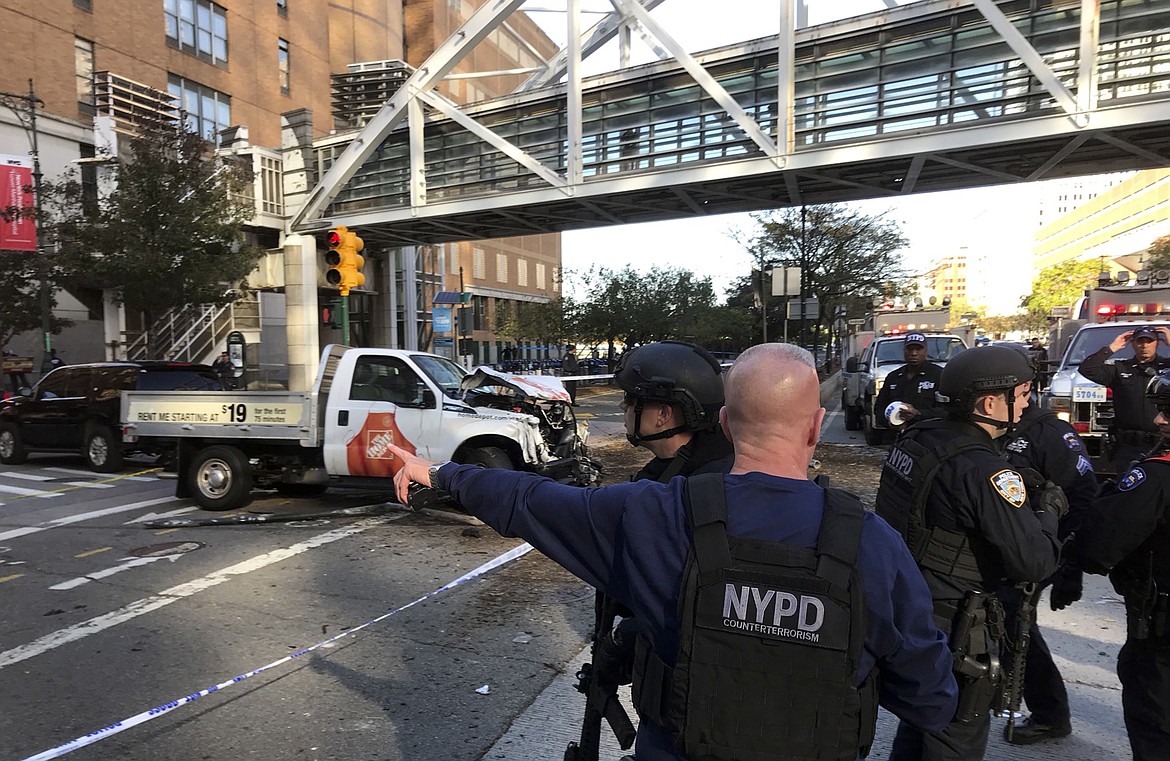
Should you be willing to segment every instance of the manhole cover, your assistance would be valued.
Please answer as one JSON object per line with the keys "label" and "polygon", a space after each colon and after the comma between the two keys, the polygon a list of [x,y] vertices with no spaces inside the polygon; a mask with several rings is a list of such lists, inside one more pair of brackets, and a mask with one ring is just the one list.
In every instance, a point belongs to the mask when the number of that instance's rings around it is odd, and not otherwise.
{"label": "manhole cover", "polygon": [[205,545],[200,542],[187,541],[185,542],[175,542],[156,544],[133,549],[128,552],[129,556],[140,557],[156,557],[181,554],[193,551],[201,548]]}

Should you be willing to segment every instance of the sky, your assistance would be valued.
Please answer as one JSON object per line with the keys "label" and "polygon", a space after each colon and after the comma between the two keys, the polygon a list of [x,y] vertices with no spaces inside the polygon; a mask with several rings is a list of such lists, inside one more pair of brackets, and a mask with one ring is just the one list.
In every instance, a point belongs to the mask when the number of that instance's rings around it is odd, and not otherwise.
{"label": "sky", "polygon": [[[884,198],[850,204],[868,214],[888,213],[888,218],[898,221],[910,244],[901,254],[908,270],[925,271],[939,258],[965,253],[969,262],[986,261],[986,268],[968,282],[982,277],[995,284],[987,303],[991,313],[1009,314],[1030,289],[1032,236],[1037,224],[1038,196],[1042,182],[918,195],[896,199]],[[562,234],[563,266],[569,271],[584,271],[595,265],[617,268],[630,264],[637,269],[677,266],[712,278],[717,294],[722,295],[733,279],[750,271],[750,256],[731,237],[735,230],[750,231],[754,223],[748,214],[727,215],[567,232]],[[718,0],[719,13],[695,13],[696,6],[711,8],[710,0],[666,0],[651,15],[689,52],[778,33],[780,4],[772,0]],[[885,9],[884,0],[807,0],[810,25]],[[554,40],[563,41],[564,14],[538,12],[531,14]],[[602,49],[584,63],[585,73],[597,73],[617,66],[616,51]],[[651,59],[642,44],[635,39],[635,63]],[[583,9],[607,9],[602,0],[581,0]],[[581,23],[584,27],[600,16],[587,15]]]}

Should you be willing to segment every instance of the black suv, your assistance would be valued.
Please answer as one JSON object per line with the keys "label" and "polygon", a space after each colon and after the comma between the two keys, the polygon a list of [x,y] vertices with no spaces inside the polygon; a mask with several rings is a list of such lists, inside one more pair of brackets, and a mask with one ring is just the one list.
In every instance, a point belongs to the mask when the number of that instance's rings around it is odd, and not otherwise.
{"label": "black suv", "polygon": [[121,468],[123,456],[130,451],[123,447],[120,423],[120,391],[128,390],[222,390],[223,386],[215,371],[207,365],[159,361],[107,362],[63,366],[49,373],[32,389],[22,389],[19,396],[0,402],[0,463],[19,464],[25,461],[29,451],[64,452],[81,452],[92,470],[110,473]]}

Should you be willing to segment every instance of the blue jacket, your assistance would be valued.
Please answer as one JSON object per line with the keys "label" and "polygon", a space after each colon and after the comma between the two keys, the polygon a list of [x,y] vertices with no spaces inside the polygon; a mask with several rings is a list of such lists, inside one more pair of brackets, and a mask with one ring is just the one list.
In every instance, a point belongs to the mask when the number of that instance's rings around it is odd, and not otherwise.
{"label": "blue jacket", "polygon": [[[562,485],[532,474],[448,463],[439,470],[439,484],[467,510],[504,535],[521,537],[584,581],[623,602],[644,624],[655,651],[668,664],[673,665],[678,642],[678,596],[690,543],[683,505],[683,477],[666,484],[644,481],[587,489]],[[858,554],[867,607],[865,649],[857,678],[858,685],[876,664],[880,671],[880,704],[903,720],[926,731],[941,730],[955,713],[957,689],[946,639],[933,622],[931,596],[901,537],[878,516],[867,512]],[[815,546],[824,503],[824,491],[811,481],[752,474],[724,476],[729,515],[728,533],[807,547]],[[665,733],[646,726],[639,731],[636,749],[639,761],[681,759]]]}

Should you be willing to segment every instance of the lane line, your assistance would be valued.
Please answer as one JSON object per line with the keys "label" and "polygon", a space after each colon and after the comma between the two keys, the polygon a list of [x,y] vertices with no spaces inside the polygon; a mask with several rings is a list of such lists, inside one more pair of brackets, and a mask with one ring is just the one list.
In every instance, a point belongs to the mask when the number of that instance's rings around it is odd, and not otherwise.
{"label": "lane line", "polygon": [[0,577],[0,583],[2,583],[21,578],[25,574],[14,574],[6,576]]}
{"label": "lane line", "polygon": [[37,656],[126,622],[185,598],[192,596],[230,580],[234,577],[250,573],[315,548],[346,538],[387,522],[405,517],[404,513],[365,519],[352,525],[318,535],[305,541],[260,555],[188,582],[170,588],[150,597],[140,599],[111,612],[51,633],[34,641],[0,653],[0,669]]}
{"label": "lane line", "polygon": [[73,557],[78,558],[84,558],[88,557],[104,552],[112,550],[114,548],[106,546],[106,547],[98,548],[77,554]]}
{"label": "lane line", "polygon": [[61,496],[61,492],[53,491],[39,490],[7,485],[5,484],[0,484],[0,492],[25,497],[31,497],[48,498]]}
{"label": "lane line", "polygon": [[0,532],[0,541],[21,537],[60,527],[119,513],[130,511],[176,501],[175,497],[163,497],[130,504],[108,508],[40,523],[36,525],[14,529],[4,532]]}
{"label": "lane line", "polygon": [[52,476],[46,476],[38,474],[10,471],[0,472],[2,477],[36,481],[50,481],[57,480]]}
{"label": "lane line", "polygon": [[189,703],[281,665],[349,636],[440,594],[463,584],[494,569],[523,556],[534,548],[525,542],[443,586],[428,593],[411,602],[383,614],[360,625],[265,665],[217,684],[122,720],[27,758],[23,761],[47,761],[63,756],[75,750],[98,742],[135,726],[142,724]]}

